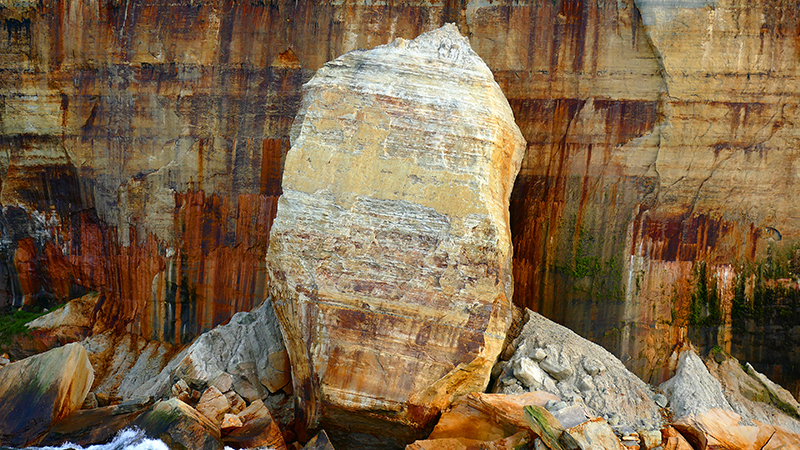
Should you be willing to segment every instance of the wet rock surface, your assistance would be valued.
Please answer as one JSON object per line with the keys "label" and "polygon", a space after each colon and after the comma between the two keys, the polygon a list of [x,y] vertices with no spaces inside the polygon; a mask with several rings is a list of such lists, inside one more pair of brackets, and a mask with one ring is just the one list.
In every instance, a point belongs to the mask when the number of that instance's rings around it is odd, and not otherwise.
{"label": "wet rock surface", "polygon": [[37,446],[59,446],[66,442],[70,442],[85,447],[110,441],[119,431],[125,428],[134,420],[147,409],[147,406],[138,408],[130,412],[120,414],[116,406],[102,407],[77,411],[55,424],[42,439],[37,442]]}
{"label": "wet rock surface", "polygon": [[157,402],[153,407],[134,420],[131,425],[142,429],[149,437],[159,439],[166,443],[171,448],[188,448],[200,450],[221,450],[225,447],[222,443],[219,428],[207,418],[188,405],[176,399]]}
{"label": "wet rock surface", "polygon": [[278,212],[272,228],[267,259],[272,281],[270,288],[287,342],[303,423],[312,428],[319,423],[341,426],[351,414],[362,432],[384,432],[388,425],[407,440],[429,425],[430,420],[456,396],[484,390],[511,318],[511,247],[507,202],[526,147],[506,100],[492,74],[453,25],[449,25],[409,41],[401,40],[366,51],[354,51],[326,64],[304,88],[303,104],[293,126],[292,148],[287,157]]}

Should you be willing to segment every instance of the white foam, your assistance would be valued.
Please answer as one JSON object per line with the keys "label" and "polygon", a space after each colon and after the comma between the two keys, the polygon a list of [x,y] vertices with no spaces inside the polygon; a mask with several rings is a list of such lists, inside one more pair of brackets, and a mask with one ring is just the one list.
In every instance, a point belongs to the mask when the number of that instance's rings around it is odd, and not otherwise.
{"label": "white foam", "polygon": [[113,440],[105,444],[92,445],[88,447],[84,447],[68,442],[56,447],[51,446],[43,447],[30,447],[29,450],[65,450],[69,449],[80,450],[169,450],[168,446],[160,440],[147,438],[144,432],[134,427],[129,429],[124,429],[117,433]]}

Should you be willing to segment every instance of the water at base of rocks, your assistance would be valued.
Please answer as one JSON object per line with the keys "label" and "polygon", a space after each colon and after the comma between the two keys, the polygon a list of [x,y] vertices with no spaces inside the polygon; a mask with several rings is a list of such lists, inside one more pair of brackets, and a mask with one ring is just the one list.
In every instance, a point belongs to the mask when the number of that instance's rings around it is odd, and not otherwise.
{"label": "water at base of rocks", "polygon": [[[85,447],[67,442],[59,446],[33,447],[26,447],[25,450],[169,450],[168,446],[160,440],[147,438],[143,430],[135,429],[124,429],[119,432],[112,441],[105,444],[92,445]],[[0,446],[0,450],[16,450],[12,448]],[[228,446],[224,450],[232,450]]]}

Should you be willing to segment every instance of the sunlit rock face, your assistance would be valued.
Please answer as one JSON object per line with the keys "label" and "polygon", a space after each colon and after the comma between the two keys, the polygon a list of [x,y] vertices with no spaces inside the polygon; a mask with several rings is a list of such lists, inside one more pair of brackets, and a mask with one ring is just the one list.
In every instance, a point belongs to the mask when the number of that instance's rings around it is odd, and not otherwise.
{"label": "sunlit rock face", "polygon": [[507,102],[490,71],[452,24],[408,41],[401,39],[368,51],[353,51],[327,64],[305,85],[302,106],[295,123],[267,259],[271,277],[271,290],[292,362],[294,381],[309,428],[322,423],[368,433],[394,428],[398,435],[424,429],[430,419],[459,395],[484,389],[511,319],[512,275],[508,199],[526,147]]}
{"label": "sunlit rock face", "polygon": [[663,360],[685,334],[710,346],[718,343],[795,392],[798,305],[795,206],[797,8],[787,1],[640,1],[626,0],[348,2],[92,1],[16,1],[0,7],[0,200],[0,303],[73,298],[92,290],[104,292],[98,329],[121,326],[149,338],[183,342],[265,299],[266,275],[263,259],[280,186],[282,162],[289,147],[289,129],[299,107],[301,87],[324,64],[350,50],[375,47],[401,37],[409,39],[453,21],[494,74],[529,146],[511,198],[515,300],[608,347],[639,375],[652,382],[664,381]]}
{"label": "sunlit rock face", "polygon": [[[0,305],[49,303],[77,297],[89,291],[101,291],[94,333],[123,328],[151,339],[182,343],[228,319],[237,311],[250,309],[265,299],[266,273],[263,259],[280,184],[281,159],[288,147],[289,127],[298,107],[300,86],[314,71],[304,71],[287,41],[269,43],[269,26],[251,16],[250,10],[209,2],[75,1],[60,2],[5,1],[0,8],[0,106],[0,201],[3,207],[0,222]],[[269,15],[269,8],[259,8],[258,17]]]}
{"label": "sunlit rock face", "polygon": [[94,371],[84,348],[80,344],[72,343],[10,364],[0,369],[0,395],[4,404],[0,412],[0,445],[6,446],[21,447],[32,444],[47,431],[50,426],[68,416],[80,408],[92,384],[94,377]]}

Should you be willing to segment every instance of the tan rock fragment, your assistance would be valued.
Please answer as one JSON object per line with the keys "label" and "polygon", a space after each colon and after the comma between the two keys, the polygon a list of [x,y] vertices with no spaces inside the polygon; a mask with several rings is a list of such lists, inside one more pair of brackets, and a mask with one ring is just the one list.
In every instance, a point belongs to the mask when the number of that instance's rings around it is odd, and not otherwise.
{"label": "tan rock fragment", "polygon": [[247,405],[244,399],[240,396],[234,391],[229,391],[224,393],[224,397],[228,400],[230,406],[230,410],[232,414],[237,414],[246,409]]}
{"label": "tan rock fragment", "polygon": [[286,449],[286,445],[282,434],[277,423],[266,408],[263,404],[237,417],[241,420],[242,426],[232,431],[223,439],[226,445],[235,448],[247,448],[266,447],[281,450]]}
{"label": "tan rock fragment", "polygon": [[394,432],[414,435],[457,396],[484,389],[511,319],[511,246],[508,219],[508,198],[526,146],[506,100],[491,73],[454,26],[448,25],[411,41],[399,40],[372,50],[351,52],[323,67],[304,88],[303,102],[292,131],[292,149],[288,151],[277,215],[272,227],[267,261],[271,279],[270,289],[285,336],[292,365],[295,394],[301,399],[299,420],[311,429],[321,422],[342,425],[344,416],[357,416],[360,432],[385,432],[388,420]]}
{"label": "tan rock fragment", "polygon": [[185,403],[189,403],[191,400],[192,390],[184,380],[180,379],[172,386],[170,393],[171,393],[171,397],[179,399]]}
{"label": "tan rock fragment", "polygon": [[676,421],[673,426],[681,432],[695,447],[707,448],[732,448],[744,450],[758,450],[775,446],[780,442],[792,442],[796,444],[800,442],[800,434],[791,431],[782,427],[778,427],[754,421],[749,425],[740,415],[732,411],[717,409],[711,409],[705,412],[684,417]]}
{"label": "tan rock fragment", "polygon": [[271,417],[271,415],[268,409],[261,400],[256,400],[239,413],[238,412],[238,417],[242,420],[243,424],[256,419]]}
{"label": "tan rock fragment", "polygon": [[597,449],[610,450],[625,450],[626,448],[614,433],[610,425],[603,418],[595,418],[574,427],[564,430],[561,440],[565,447],[570,449],[591,450]]}
{"label": "tan rock fragment", "polygon": [[684,437],[681,433],[677,431],[674,427],[668,426],[662,429],[662,434],[664,450],[695,450]]}
{"label": "tan rock fragment", "polygon": [[229,432],[234,429],[242,427],[242,422],[236,414],[225,413],[222,421],[220,425],[220,429],[221,429],[223,433]]}
{"label": "tan rock fragment", "polygon": [[100,296],[98,293],[91,293],[69,301],[65,305],[26,324],[29,329],[38,331],[37,338],[53,341],[68,342],[80,341],[87,336],[92,329],[92,315]]}
{"label": "tan rock fragment", "polygon": [[230,404],[226,396],[215,387],[212,386],[204,391],[197,404],[196,409],[199,412],[216,424],[220,423],[225,413],[230,411]]}
{"label": "tan rock fragment", "polygon": [[491,450],[514,450],[526,447],[532,440],[529,432],[521,431],[514,435],[492,441],[482,441],[464,438],[448,438],[421,440],[406,446],[406,450],[468,450],[472,449]]}

